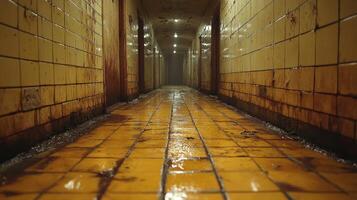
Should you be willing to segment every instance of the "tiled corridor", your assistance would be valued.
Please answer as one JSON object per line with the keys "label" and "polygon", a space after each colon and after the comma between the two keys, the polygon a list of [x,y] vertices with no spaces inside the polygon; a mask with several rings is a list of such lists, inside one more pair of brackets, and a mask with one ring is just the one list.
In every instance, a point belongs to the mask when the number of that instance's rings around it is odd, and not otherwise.
{"label": "tiled corridor", "polygon": [[357,169],[347,164],[342,164],[333,159],[312,150],[307,149],[300,143],[284,137],[270,129],[262,122],[236,111],[216,100],[186,87],[166,87],[150,93],[139,101],[121,106],[114,110],[109,117],[92,130],[74,142],[55,150],[38,155],[36,161],[30,164],[21,164],[15,167],[20,173],[9,173],[0,187],[0,199],[38,199],[42,200],[85,199],[121,199],[125,200],[168,199],[174,200],[193,199],[217,200],[221,199],[244,200],[261,199],[332,200],[357,199]]}

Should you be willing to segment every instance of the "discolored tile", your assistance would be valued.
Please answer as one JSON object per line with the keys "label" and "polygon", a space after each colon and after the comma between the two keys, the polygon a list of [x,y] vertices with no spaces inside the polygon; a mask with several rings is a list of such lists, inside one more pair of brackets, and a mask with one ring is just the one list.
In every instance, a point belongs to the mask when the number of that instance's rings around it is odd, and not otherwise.
{"label": "discolored tile", "polygon": [[258,138],[238,138],[235,140],[240,147],[272,147],[270,146],[272,145],[267,142]]}
{"label": "discolored tile", "polygon": [[33,174],[23,175],[0,186],[0,194],[1,192],[12,193],[35,193],[40,192],[46,189],[58,181],[63,175],[58,173],[54,174],[45,173],[41,173],[39,174]]}
{"label": "discolored tile", "polygon": [[182,191],[188,192],[219,191],[219,186],[216,178],[214,174],[212,173],[192,173],[188,174],[170,174],[167,176],[166,187],[166,191],[169,192],[184,192]]}
{"label": "discolored tile", "polygon": [[350,192],[357,192],[357,173],[321,173],[322,175],[323,176],[328,179],[331,183],[338,185],[342,190]]}
{"label": "discolored tile", "polygon": [[223,147],[221,148],[209,148],[209,150],[210,154],[214,157],[245,157],[249,155],[240,147]]}
{"label": "discolored tile", "polygon": [[271,178],[281,189],[285,191],[298,192],[335,192],[339,190],[334,186],[323,179],[314,173],[310,172],[301,172],[297,173],[291,172],[281,172],[271,171],[270,170],[269,175]]}
{"label": "discolored tile", "polygon": [[222,178],[225,190],[225,191],[232,192],[252,192],[273,191],[279,191],[279,188],[271,181],[269,179],[263,172],[220,172],[219,175]]}
{"label": "discolored tile", "polygon": [[277,150],[278,149],[272,148],[264,148],[248,147],[249,148],[244,148],[244,149],[250,157],[285,157],[285,155],[284,155]]}
{"label": "discolored tile", "polygon": [[71,158],[51,157],[47,157],[42,159],[38,162],[26,169],[25,171],[32,172],[66,172],[72,169],[80,160],[80,158]]}

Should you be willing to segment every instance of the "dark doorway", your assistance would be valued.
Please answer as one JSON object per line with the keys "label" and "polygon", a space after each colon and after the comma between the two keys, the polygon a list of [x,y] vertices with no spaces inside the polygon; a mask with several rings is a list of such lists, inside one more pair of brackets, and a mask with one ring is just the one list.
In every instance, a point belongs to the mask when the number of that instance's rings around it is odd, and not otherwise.
{"label": "dark doorway", "polygon": [[167,55],[165,61],[166,59],[166,65],[168,69],[168,84],[171,85],[182,85],[183,83],[183,68],[184,54],[170,54],[172,55]]}

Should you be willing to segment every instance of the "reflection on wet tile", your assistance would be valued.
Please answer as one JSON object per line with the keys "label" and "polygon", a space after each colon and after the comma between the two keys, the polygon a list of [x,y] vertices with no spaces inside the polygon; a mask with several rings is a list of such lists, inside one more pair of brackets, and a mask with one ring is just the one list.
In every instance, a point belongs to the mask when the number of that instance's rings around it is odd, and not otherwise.
{"label": "reflection on wet tile", "polygon": [[166,185],[166,191],[169,192],[188,192],[219,191],[219,186],[216,178],[214,174],[212,173],[195,173],[191,174],[169,174],[167,178]]}
{"label": "reflection on wet tile", "polygon": [[281,188],[286,191],[293,191],[302,192],[307,191],[314,192],[312,191],[319,192],[335,192],[339,190],[334,186],[323,179],[314,173],[310,172],[301,172],[297,173],[291,172],[281,172],[271,171],[270,170],[269,175],[277,185]]}
{"label": "reflection on wet tile", "polygon": [[121,160],[109,158],[86,158],[81,161],[74,167],[73,171],[90,172],[104,172],[113,170],[116,165],[117,167],[118,162]]}
{"label": "reflection on wet tile", "polygon": [[183,192],[167,192],[165,196],[165,200],[203,200],[222,200],[224,199],[221,193],[201,193]]}
{"label": "reflection on wet tile", "polygon": [[252,192],[273,191],[279,191],[279,189],[275,184],[271,182],[265,174],[261,172],[220,172],[218,176],[222,177],[223,183],[226,191],[231,192]]}
{"label": "reflection on wet tile", "polygon": [[268,192],[250,193],[233,193],[229,192],[228,195],[230,200],[288,200],[288,199],[283,193],[277,192]]}
{"label": "reflection on wet tile", "polygon": [[67,174],[58,182],[51,188],[50,187],[49,192],[62,193],[94,193],[98,192],[100,179],[100,176],[92,173],[80,173],[72,172],[74,173],[69,173]]}
{"label": "reflection on wet tile", "polygon": [[5,185],[0,186],[0,194],[1,192],[12,193],[31,193],[40,192],[52,185],[60,179],[63,175],[64,174],[51,174],[42,173],[38,174],[34,174],[24,175],[17,178],[12,181],[8,181]]}
{"label": "reflection on wet tile", "polygon": [[180,159],[178,160],[171,160],[170,164],[169,165],[169,170],[172,172],[179,171],[177,172],[184,171],[206,171],[213,170],[210,161],[207,159]]}
{"label": "reflection on wet tile", "polygon": [[206,152],[204,148],[198,148],[182,146],[178,146],[180,147],[176,147],[170,148],[168,154],[169,154],[169,158],[177,159],[182,158],[186,158],[203,157],[207,157],[207,156]]}

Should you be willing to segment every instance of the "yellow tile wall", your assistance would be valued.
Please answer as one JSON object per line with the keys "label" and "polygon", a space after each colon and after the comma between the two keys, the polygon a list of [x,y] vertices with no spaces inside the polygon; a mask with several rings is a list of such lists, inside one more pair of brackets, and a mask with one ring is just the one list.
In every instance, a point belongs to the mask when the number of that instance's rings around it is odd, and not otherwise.
{"label": "yellow tile wall", "polygon": [[85,113],[102,106],[103,100],[103,74],[102,51],[102,0],[88,0],[1,0],[0,5],[0,118],[0,140],[16,134],[29,128],[49,123],[53,120],[68,116],[73,112]]}
{"label": "yellow tile wall", "polygon": [[209,25],[204,25],[200,34],[201,38],[201,72],[200,70],[201,76],[201,88],[206,91],[210,91],[211,89],[211,36],[210,38],[211,32],[211,26]]}
{"label": "yellow tile wall", "polygon": [[253,0],[236,1],[230,0],[222,0],[221,5],[221,50],[220,83],[219,91],[221,95],[237,99],[257,105],[264,109],[279,113],[287,117],[308,123],[325,130],[337,132],[351,139],[356,139],[357,101],[356,97],[357,73],[357,46],[357,1],[347,0]]}

